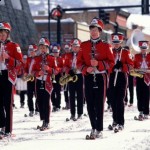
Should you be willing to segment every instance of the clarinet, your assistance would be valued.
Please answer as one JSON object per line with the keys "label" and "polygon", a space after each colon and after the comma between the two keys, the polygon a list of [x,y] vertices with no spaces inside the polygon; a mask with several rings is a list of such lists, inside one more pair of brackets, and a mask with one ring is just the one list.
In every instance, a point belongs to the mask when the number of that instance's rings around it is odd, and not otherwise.
{"label": "clarinet", "polygon": [[[91,55],[92,59],[95,59],[95,53],[96,47],[95,49],[95,44],[93,42],[92,47],[91,51],[92,51]],[[94,69],[93,80],[94,84],[93,88],[98,88],[96,81],[96,73]],[[96,67],[92,67],[95,69],[96,69]]]}
{"label": "clarinet", "polygon": [[[114,83],[114,88],[116,85],[118,75],[119,69],[117,69],[115,74]],[[121,60],[122,54],[122,47],[121,50],[119,58],[119,62]]]}
{"label": "clarinet", "polygon": [[2,75],[2,63],[5,63],[5,61],[3,57],[4,47],[4,42],[0,41],[1,45],[0,46],[0,52],[2,59],[1,63],[0,64],[0,75]]}
{"label": "clarinet", "polygon": [[[57,63],[57,58],[55,56],[54,61],[56,68],[58,66]],[[53,74],[53,83],[56,83],[55,76],[55,74]]]}
{"label": "clarinet", "polygon": [[43,77],[42,75],[41,85],[40,89],[44,89],[44,77],[45,73],[44,66],[46,63],[46,54],[44,54],[46,53],[42,54],[42,67],[41,68],[44,73]]}

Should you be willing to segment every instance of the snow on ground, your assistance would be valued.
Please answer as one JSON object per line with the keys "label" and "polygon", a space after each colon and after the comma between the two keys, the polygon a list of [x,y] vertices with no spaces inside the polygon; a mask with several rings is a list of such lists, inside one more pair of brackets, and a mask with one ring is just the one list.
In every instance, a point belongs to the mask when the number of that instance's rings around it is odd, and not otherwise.
{"label": "snow on ground", "polygon": [[[89,134],[91,129],[90,124],[88,117],[84,116],[83,119],[75,122],[71,121],[67,122],[64,120],[71,115],[68,110],[60,110],[59,112],[51,113],[51,117],[50,130],[42,131],[36,130],[37,125],[41,125],[41,120],[40,122],[39,116],[29,117],[24,117],[24,114],[28,114],[28,110],[27,105],[24,109],[20,108],[19,99],[18,95],[15,95],[15,103],[18,109],[14,109],[14,123],[13,132],[16,136],[8,140],[9,139],[0,140],[0,150],[29,150],[33,149],[40,150],[83,150],[83,149],[88,150],[113,150],[111,149],[118,150],[150,150],[150,120],[146,120],[141,122],[133,119],[135,115],[138,115],[136,104],[136,97],[135,99],[133,107],[127,107],[126,105],[125,112],[125,128],[122,132],[116,133],[107,129],[108,125],[112,123],[111,112],[104,112],[104,125],[103,138],[94,140],[85,140],[86,134]],[[86,113],[86,106],[84,106],[84,113]],[[64,104],[63,99],[62,101],[62,107]],[[104,105],[107,107],[107,104]]]}

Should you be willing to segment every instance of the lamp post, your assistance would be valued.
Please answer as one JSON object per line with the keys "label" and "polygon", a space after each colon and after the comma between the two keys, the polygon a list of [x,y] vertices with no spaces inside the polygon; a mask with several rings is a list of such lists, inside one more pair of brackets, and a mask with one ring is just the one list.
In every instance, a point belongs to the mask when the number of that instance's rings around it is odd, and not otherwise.
{"label": "lamp post", "polygon": [[48,0],[48,39],[50,40],[51,37],[50,32],[50,0]]}
{"label": "lamp post", "polygon": [[57,7],[53,9],[52,10],[50,14],[51,14],[51,18],[55,20],[57,20],[57,43],[60,44],[61,44],[61,22],[60,21],[62,17],[62,13],[63,13],[62,9],[58,4]]}

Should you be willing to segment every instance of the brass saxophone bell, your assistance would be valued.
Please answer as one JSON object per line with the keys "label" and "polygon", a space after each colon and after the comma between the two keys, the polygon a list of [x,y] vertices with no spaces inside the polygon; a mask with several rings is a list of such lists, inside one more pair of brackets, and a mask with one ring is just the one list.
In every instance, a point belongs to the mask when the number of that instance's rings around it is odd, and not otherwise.
{"label": "brass saxophone bell", "polygon": [[143,74],[137,72],[133,70],[131,70],[130,73],[130,75],[136,77],[143,78]]}
{"label": "brass saxophone bell", "polygon": [[71,76],[69,75],[70,74],[66,75],[60,78],[59,83],[59,84],[63,86],[69,82],[72,81],[72,82],[76,82],[78,80],[78,76],[77,75]]}
{"label": "brass saxophone bell", "polygon": [[26,82],[30,81],[33,82],[34,80],[34,76],[30,74],[26,75],[28,76],[23,76],[22,80],[24,81],[28,81]]}

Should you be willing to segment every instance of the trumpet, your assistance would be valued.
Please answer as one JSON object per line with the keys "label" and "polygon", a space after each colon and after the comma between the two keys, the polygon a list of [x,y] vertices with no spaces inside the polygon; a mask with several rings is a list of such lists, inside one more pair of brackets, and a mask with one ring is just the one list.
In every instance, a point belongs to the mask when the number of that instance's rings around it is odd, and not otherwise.
{"label": "trumpet", "polygon": [[65,75],[59,79],[59,84],[63,86],[69,82],[72,81],[72,82],[76,82],[78,80],[78,76],[76,75],[72,76],[68,74],[67,76],[67,74]]}
{"label": "trumpet", "polygon": [[28,81],[26,82],[30,81],[33,82],[34,80],[34,76],[32,74],[28,74],[28,75],[22,77],[23,82],[24,81]]}

